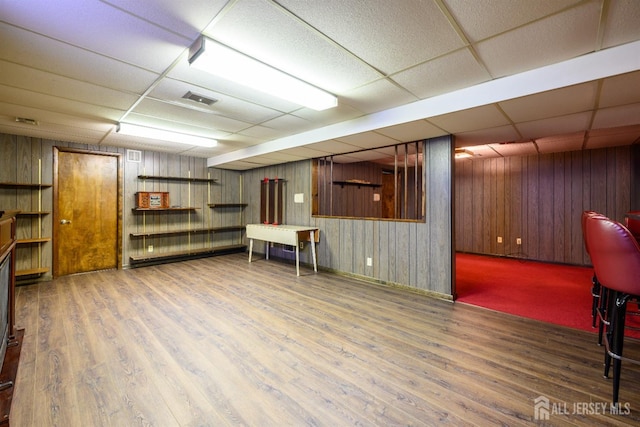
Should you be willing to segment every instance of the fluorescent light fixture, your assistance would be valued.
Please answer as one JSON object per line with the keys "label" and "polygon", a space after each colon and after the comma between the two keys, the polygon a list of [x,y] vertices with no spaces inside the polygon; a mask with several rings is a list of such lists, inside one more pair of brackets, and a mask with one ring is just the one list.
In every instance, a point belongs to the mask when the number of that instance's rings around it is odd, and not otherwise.
{"label": "fluorescent light fixture", "polygon": [[170,142],[174,142],[187,145],[193,145],[210,148],[217,146],[217,140],[208,138],[158,129],[126,123],[119,123],[116,128],[116,132],[125,135],[161,140]]}
{"label": "fluorescent light fixture", "polygon": [[193,67],[257,90],[289,101],[319,111],[337,106],[337,97],[312,85],[274,68],[204,36],[200,36],[190,48],[189,55],[189,63]]}
{"label": "fluorescent light fixture", "polygon": [[455,148],[455,153],[454,155],[455,159],[459,159],[470,158],[474,156],[473,152],[467,149],[463,148]]}

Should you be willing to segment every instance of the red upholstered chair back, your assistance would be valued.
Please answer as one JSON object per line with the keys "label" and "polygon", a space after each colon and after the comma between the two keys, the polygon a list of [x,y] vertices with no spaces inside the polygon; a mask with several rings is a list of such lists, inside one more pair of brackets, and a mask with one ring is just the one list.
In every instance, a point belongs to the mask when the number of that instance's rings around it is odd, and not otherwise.
{"label": "red upholstered chair back", "polygon": [[607,218],[607,217],[595,211],[584,211],[582,214],[581,218],[582,230],[585,247],[587,254],[590,254],[589,247],[587,240],[586,233],[586,223],[588,218],[591,217],[598,217]]}
{"label": "red upholstered chair back", "polygon": [[[640,220],[631,218],[625,218],[625,226],[629,229],[636,239],[636,240],[640,240]],[[633,212],[628,212],[632,214],[640,215],[640,211],[631,211]]]}
{"label": "red upholstered chair back", "polygon": [[629,230],[620,223],[603,217],[591,216],[586,219],[586,233],[591,259],[594,265],[595,274],[602,285],[610,289],[633,295],[640,295],[640,246]]}

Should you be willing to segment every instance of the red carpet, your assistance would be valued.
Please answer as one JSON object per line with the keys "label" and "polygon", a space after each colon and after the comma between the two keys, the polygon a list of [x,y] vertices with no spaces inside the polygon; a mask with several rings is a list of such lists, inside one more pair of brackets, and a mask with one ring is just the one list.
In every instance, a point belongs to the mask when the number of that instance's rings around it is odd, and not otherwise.
{"label": "red carpet", "polygon": [[562,265],[495,257],[459,253],[456,257],[456,288],[458,296],[457,301],[538,320],[594,332],[598,330],[591,327],[591,280],[593,273],[591,268]]}

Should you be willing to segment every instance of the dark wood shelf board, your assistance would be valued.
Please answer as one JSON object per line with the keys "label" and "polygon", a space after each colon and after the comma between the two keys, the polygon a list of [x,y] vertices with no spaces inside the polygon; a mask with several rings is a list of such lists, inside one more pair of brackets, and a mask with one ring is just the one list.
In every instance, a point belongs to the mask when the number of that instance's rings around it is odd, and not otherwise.
{"label": "dark wood shelf board", "polygon": [[35,269],[17,270],[16,273],[16,277],[21,277],[25,276],[38,275],[46,273],[49,271],[49,268],[33,268]]}
{"label": "dark wood shelf board", "polygon": [[47,215],[51,213],[48,211],[21,211],[16,215],[19,216],[32,216]]}
{"label": "dark wood shelf board", "polygon": [[201,208],[197,207],[174,207],[172,208],[132,208],[133,213],[134,212],[168,212],[189,211],[193,211]]}
{"label": "dark wood shelf board", "polygon": [[243,208],[247,206],[249,204],[245,203],[212,203],[207,205],[211,208],[235,208],[239,207]]}
{"label": "dark wood shelf board", "polygon": [[375,188],[383,186],[381,184],[369,183],[356,182],[348,181],[333,181],[334,186],[335,185],[340,185],[343,189],[345,185],[348,186],[366,187],[373,187]]}
{"label": "dark wood shelf board", "polygon": [[186,177],[166,176],[144,175],[138,175],[138,179],[161,180],[181,181],[188,182],[202,182],[217,183],[218,180],[214,178],[190,178]]}
{"label": "dark wood shelf board", "polygon": [[242,244],[238,244],[236,245],[229,245],[183,251],[139,255],[139,256],[130,256],[130,264],[133,266],[149,265],[162,263],[173,262],[190,259],[240,252],[246,251],[246,245]]}
{"label": "dark wood shelf board", "polygon": [[22,244],[26,245],[27,244],[42,243],[51,241],[51,238],[34,238],[30,239],[18,239],[15,243],[19,245]]}
{"label": "dark wood shelf board", "polygon": [[243,226],[227,226],[225,227],[218,227],[198,229],[172,230],[168,231],[148,232],[134,233],[130,233],[130,238],[149,237],[154,237],[174,235],[191,234],[197,234],[210,232],[235,231],[243,230],[246,228]]}
{"label": "dark wood shelf board", "polygon": [[27,183],[5,182],[0,182],[0,187],[9,188],[45,188],[52,187],[52,184],[47,184]]}

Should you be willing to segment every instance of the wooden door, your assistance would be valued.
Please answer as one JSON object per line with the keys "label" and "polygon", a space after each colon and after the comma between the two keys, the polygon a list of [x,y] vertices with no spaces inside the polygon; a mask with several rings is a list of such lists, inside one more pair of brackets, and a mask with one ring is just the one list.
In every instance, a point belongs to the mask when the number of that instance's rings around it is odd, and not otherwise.
{"label": "wooden door", "polygon": [[120,158],[118,154],[110,153],[70,151],[56,148],[54,155],[54,277],[84,272],[115,268],[119,266],[120,243],[118,214],[119,210],[119,170]]}

